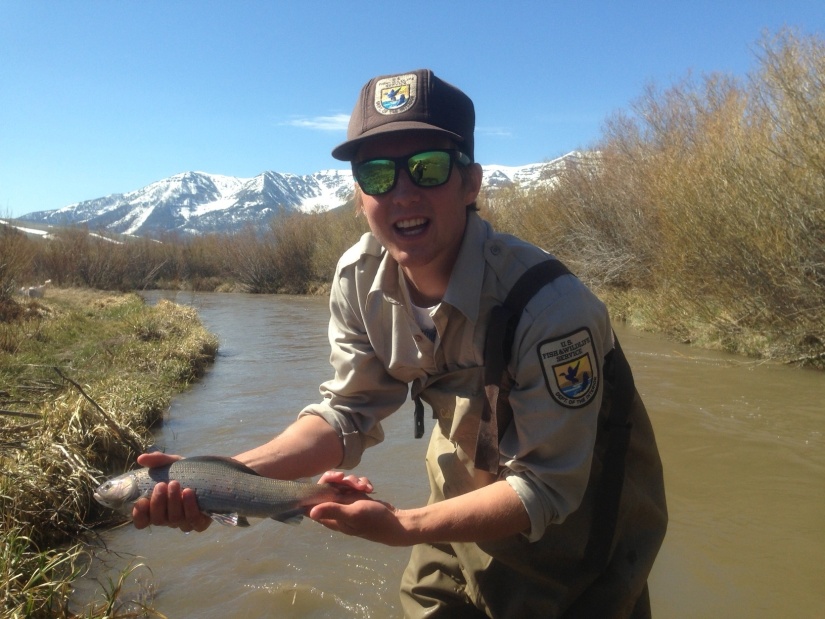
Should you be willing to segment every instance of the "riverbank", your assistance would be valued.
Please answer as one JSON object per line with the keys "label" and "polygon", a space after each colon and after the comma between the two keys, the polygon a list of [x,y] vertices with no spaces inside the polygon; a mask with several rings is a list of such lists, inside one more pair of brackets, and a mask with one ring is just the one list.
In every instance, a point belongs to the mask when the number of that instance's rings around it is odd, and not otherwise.
{"label": "riverbank", "polygon": [[[194,309],[163,301],[148,307],[137,294],[114,294],[84,289],[52,289],[42,298],[3,304],[0,325],[0,516],[0,582],[4,588],[1,616],[67,617],[71,581],[80,573],[84,552],[80,537],[83,531],[106,522],[110,516],[91,499],[92,489],[112,472],[128,468],[151,441],[149,429],[163,417],[172,397],[202,375],[217,354],[218,340],[203,327]],[[110,587],[100,608],[84,610],[85,616],[117,616],[113,608],[116,586]]]}

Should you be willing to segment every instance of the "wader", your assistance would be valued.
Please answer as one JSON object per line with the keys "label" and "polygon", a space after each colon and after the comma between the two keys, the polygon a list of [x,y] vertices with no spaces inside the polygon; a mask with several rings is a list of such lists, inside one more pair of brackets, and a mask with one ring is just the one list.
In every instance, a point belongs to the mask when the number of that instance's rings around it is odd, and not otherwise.
{"label": "wader", "polygon": [[[647,578],[665,534],[667,517],[661,464],[648,415],[636,390],[630,369],[617,341],[614,349],[603,359],[603,397],[588,486],[580,507],[561,523],[550,525],[541,539],[531,543],[520,535],[484,543],[421,544],[414,547],[401,584],[401,604],[407,617],[579,618],[650,617]],[[416,394],[416,435],[423,433],[423,400],[431,406],[437,422],[431,436],[426,461],[431,492],[430,503],[451,498],[496,481],[499,471],[498,442],[512,415],[507,397],[511,381],[506,370],[512,347],[512,337],[524,306],[537,290],[568,270],[552,259],[529,270],[515,285],[502,306],[493,309],[487,334],[484,368],[469,368],[429,379]]]}

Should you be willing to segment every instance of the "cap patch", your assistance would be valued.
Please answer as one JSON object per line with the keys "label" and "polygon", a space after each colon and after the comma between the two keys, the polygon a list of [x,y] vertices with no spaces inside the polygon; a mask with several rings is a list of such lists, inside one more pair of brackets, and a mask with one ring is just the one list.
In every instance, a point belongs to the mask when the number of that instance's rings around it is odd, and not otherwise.
{"label": "cap patch", "polygon": [[592,401],[598,392],[598,366],[595,362],[596,356],[590,331],[586,327],[556,339],[546,340],[538,345],[537,350],[542,366],[547,386],[551,396],[563,406],[570,408],[584,407]]}
{"label": "cap patch", "polygon": [[376,82],[374,105],[377,112],[386,115],[395,114],[403,112],[414,105],[417,95],[417,88],[418,76],[414,74],[406,74],[382,79]]}

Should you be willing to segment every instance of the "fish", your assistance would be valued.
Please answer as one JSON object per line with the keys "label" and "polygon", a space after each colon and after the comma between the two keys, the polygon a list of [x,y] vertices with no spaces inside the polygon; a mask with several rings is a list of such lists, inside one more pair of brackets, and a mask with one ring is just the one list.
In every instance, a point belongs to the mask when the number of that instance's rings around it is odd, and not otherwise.
{"label": "fish", "polygon": [[216,456],[197,456],[182,459],[161,467],[137,469],[107,480],[92,493],[98,503],[129,516],[137,499],[150,496],[155,486],[161,482],[178,481],[183,488],[190,488],[195,492],[200,509],[214,520],[226,526],[250,526],[249,518],[262,519],[270,518],[288,524],[298,524],[309,507],[325,502],[339,502],[342,496],[354,492],[346,486],[335,484],[318,484],[306,481],[277,480],[262,476],[252,469],[233,459]]}

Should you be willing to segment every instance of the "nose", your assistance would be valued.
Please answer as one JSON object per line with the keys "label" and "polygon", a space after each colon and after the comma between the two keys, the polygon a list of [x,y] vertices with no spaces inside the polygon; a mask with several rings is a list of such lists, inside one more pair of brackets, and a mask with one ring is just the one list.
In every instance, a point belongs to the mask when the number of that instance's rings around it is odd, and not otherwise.
{"label": "nose", "polygon": [[394,202],[401,204],[408,203],[417,200],[422,189],[413,182],[407,169],[403,168],[398,171],[398,177],[395,186],[390,193]]}

